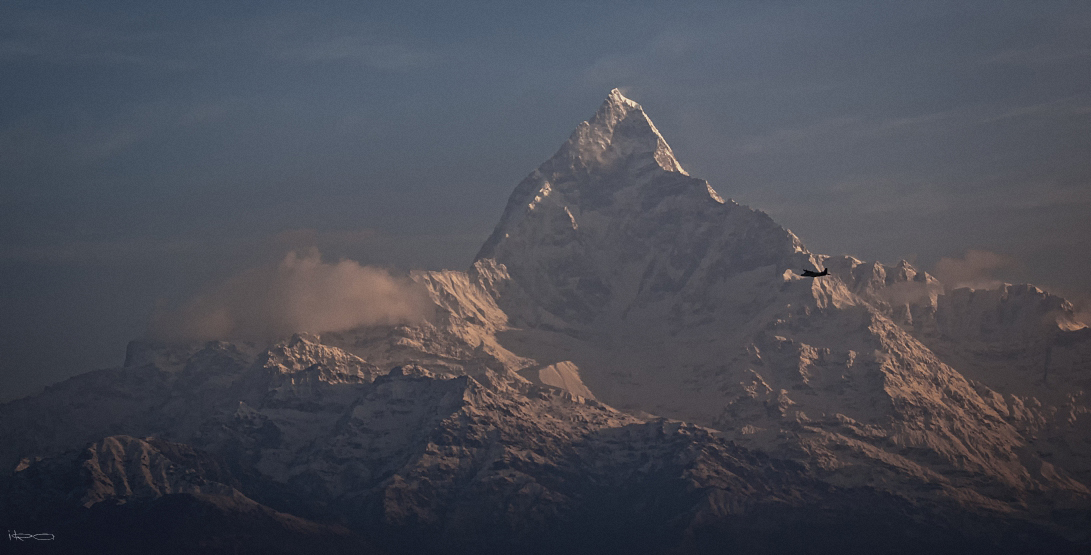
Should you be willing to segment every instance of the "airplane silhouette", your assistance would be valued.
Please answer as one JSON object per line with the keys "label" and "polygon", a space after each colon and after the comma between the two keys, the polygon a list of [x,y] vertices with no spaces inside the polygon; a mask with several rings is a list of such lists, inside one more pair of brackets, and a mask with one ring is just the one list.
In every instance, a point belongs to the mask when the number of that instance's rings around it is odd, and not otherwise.
{"label": "airplane silhouette", "polygon": [[799,276],[806,277],[820,277],[828,275],[828,269],[825,267],[821,273],[809,270],[803,270],[803,273]]}

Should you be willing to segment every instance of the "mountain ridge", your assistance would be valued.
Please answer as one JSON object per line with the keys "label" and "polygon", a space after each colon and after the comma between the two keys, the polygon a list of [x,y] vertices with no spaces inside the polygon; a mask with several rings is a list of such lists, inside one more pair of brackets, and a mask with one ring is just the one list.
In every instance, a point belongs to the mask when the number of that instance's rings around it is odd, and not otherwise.
{"label": "mountain ridge", "polygon": [[[719,196],[707,181],[689,176],[643,109],[615,88],[589,120],[580,124],[557,153],[519,183],[469,271],[413,272],[435,308],[429,321],[294,336],[269,346],[225,341],[177,346],[134,341],[121,368],[96,371],[50,387],[40,395],[0,405],[0,465],[23,465],[120,434],[185,444],[225,458],[254,502],[346,525],[398,552],[454,552],[472,545],[491,552],[540,544],[541,551],[660,552],[713,552],[725,545],[793,553],[807,540],[761,532],[794,522],[818,537],[819,551],[1021,551],[1036,542],[1073,553],[1089,545],[1085,524],[1091,514],[1091,411],[1082,391],[1091,383],[1091,333],[1077,326],[1071,305],[1030,286],[1006,286],[995,292],[945,291],[941,282],[904,261],[893,266],[809,252],[796,236],[763,213]],[[886,514],[888,535],[859,537],[821,512],[847,519]],[[603,546],[578,522],[600,520],[618,544]],[[798,270],[825,267],[831,272],[821,279],[801,278]],[[593,543],[568,545],[557,530]],[[847,537],[823,537],[824,526]]]}

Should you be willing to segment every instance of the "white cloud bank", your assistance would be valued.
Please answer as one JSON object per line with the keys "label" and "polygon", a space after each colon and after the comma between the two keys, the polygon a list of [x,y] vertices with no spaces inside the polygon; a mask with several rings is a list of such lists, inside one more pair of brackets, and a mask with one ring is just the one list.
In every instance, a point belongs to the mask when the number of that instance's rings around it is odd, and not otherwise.
{"label": "white cloud bank", "polygon": [[150,334],[153,339],[164,341],[187,341],[217,339],[274,340],[298,332],[320,333],[347,330],[362,326],[420,322],[427,318],[433,306],[425,288],[408,279],[395,276],[385,269],[361,265],[352,260],[341,260],[335,263],[323,262],[318,250],[291,252],[275,265],[250,269],[193,298],[178,308],[157,310],[152,319]]}

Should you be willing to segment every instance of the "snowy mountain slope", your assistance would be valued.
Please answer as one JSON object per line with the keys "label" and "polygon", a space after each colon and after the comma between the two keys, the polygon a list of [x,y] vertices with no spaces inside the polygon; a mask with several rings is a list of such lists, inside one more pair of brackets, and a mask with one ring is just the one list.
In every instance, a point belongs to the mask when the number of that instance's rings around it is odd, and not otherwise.
{"label": "snowy mountain slope", "polygon": [[945,293],[941,283],[903,261],[895,267],[866,263],[847,257],[835,257],[825,261],[838,276],[850,276],[851,289],[877,307],[975,385],[984,400],[1027,439],[1030,447],[1047,460],[1069,471],[1084,484],[1091,483],[1091,406],[1085,394],[1091,384],[1091,331],[1076,319],[1074,307],[1068,301],[1029,285],[1004,284],[996,290],[956,289]]}
{"label": "snowy mountain slope", "polygon": [[507,327],[507,316],[496,304],[495,300],[481,284],[481,277],[477,274],[452,271],[416,272],[411,277],[425,287],[435,305],[432,317],[423,324],[411,326],[402,325],[366,328],[347,332],[323,334],[322,341],[359,355],[386,367],[410,363],[422,366],[441,374],[459,375],[483,371],[486,367],[512,372],[534,365],[534,361],[516,356],[499,345],[494,337],[496,332]]}
{"label": "snowy mountain slope", "polygon": [[560,151],[518,185],[498,226],[479,252],[477,260],[492,259],[504,265],[511,277],[539,308],[571,325],[625,320],[633,311],[647,310],[678,297],[690,303],[705,303],[709,300],[692,297],[698,284],[705,290],[727,276],[742,274],[764,266],[796,267],[807,262],[798,240],[765,215],[720,198],[705,181],[689,177],[674,158],[669,147],[639,106],[614,91],[592,119],[581,124]]}
{"label": "snowy mountain slope", "polygon": [[[209,342],[200,347],[188,347],[189,357],[163,371],[153,363],[90,372],[49,387],[40,395],[0,405],[0,434],[9,440],[0,448],[0,464],[11,468],[20,456],[54,454],[118,433],[140,437],[189,440],[197,434],[210,415],[236,407],[241,401],[272,389],[274,394],[313,387],[314,382],[356,384],[372,381],[374,369],[356,356],[298,337],[260,352],[247,346],[223,342]],[[155,351],[154,345],[130,345],[130,361],[142,360],[140,352]],[[336,398],[323,398],[322,402],[336,405]],[[165,347],[176,354],[183,351],[175,347]]]}
{"label": "snowy mountain slope", "polygon": [[[189,431],[188,419],[203,418],[205,423],[187,441],[203,450],[154,438],[104,437],[79,450],[45,455],[44,459],[23,462],[12,476],[0,482],[9,515],[22,510],[29,495],[40,501],[29,523],[38,525],[64,511],[65,533],[90,537],[89,524],[103,519],[140,526],[171,515],[191,523],[218,517],[219,523],[205,523],[212,552],[231,552],[232,538],[252,538],[264,531],[281,542],[268,552],[301,552],[325,544],[335,553],[369,538],[401,553],[501,553],[521,550],[588,553],[721,552],[724,545],[786,553],[805,543],[815,552],[957,550],[980,547],[995,553],[1043,541],[1063,552],[1076,547],[1036,523],[995,513],[964,514],[951,502],[920,506],[871,488],[832,486],[807,469],[731,443],[712,430],[674,420],[643,420],[551,388],[495,378],[486,385],[469,376],[437,377],[421,367],[399,367],[371,382],[349,379],[360,363],[347,354],[298,337],[261,353],[237,371],[231,389],[245,385],[246,402],[225,394],[223,405],[180,420],[172,412],[144,415],[161,426],[160,437]],[[185,365],[200,381],[221,382],[223,361],[198,350]],[[309,369],[323,364],[306,353],[326,355],[329,372],[301,370],[284,373],[285,365],[269,367],[268,359],[290,359]],[[1000,525],[1025,537],[1008,546],[986,532]],[[53,397],[52,406],[78,393],[57,387],[40,397]],[[342,524],[356,531],[296,518],[290,510]],[[54,415],[58,426],[78,425],[81,412]],[[974,525],[949,526],[944,514],[958,514]],[[224,522],[237,524],[244,532],[224,532]],[[176,374],[162,371],[152,379],[169,380]],[[185,387],[205,391],[209,388],[190,381]],[[124,428],[126,419],[106,426]]]}
{"label": "snowy mountain slope", "polygon": [[[447,418],[496,421],[495,410],[508,419],[526,419],[527,441],[534,441],[534,427],[594,429],[638,422],[633,418],[555,387],[536,386],[515,375],[475,366],[480,353],[460,362],[481,379],[480,383],[467,374],[436,376],[421,366],[396,367],[392,372],[378,376],[374,366],[342,350],[317,343],[313,337],[298,336],[251,356],[226,343],[213,342],[194,352],[179,371],[162,371],[151,365],[94,372],[55,386],[38,396],[0,406],[0,425],[5,442],[0,452],[10,469],[20,457],[51,456],[114,433],[135,433],[180,441],[218,453],[227,453],[234,462],[313,497],[331,500],[387,477],[427,445],[427,436]],[[494,424],[472,433],[487,435]]]}
{"label": "snowy mountain slope", "polygon": [[[114,453],[100,465],[102,501],[124,498],[161,508],[182,498],[185,515],[217,507],[233,514],[289,513],[316,522],[341,524],[398,552],[709,552],[731,549],[773,552],[1061,552],[1085,550],[1091,503],[1091,436],[1083,394],[1091,377],[1091,337],[1074,322],[1071,305],[1029,286],[1008,286],[996,292],[952,290],[905,262],[894,266],[810,253],[793,234],[760,212],[721,198],[705,181],[688,176],[641,107],[615,90],[550,160],[520,183],[470,271],[414,272],[436,306],[427,322],[293,337],[269,346],[227,341],[188,345],[131,344],[123,368],[95,371],[50,387],[41,395],[0,405],[0,465],[42,469],[42,475],[70,476],[71,448]],[[166,471],[181,466],[171,450],[213,453],[227,466],[197,469],[206,482],[231,494],[180,493],[193,485]],[[826,278],[800,278],[800,269],[829,267]],[[263,516],[255,529],[282,525]],[[235,491],[254,504],[232,505]]]}
{"label": "snowy mountain slope", "polygon": [[1088,386],[1087,364],[1091,359],[1091,334],[1077,318],[1072,303],[1031,285],[1004,284],[993,290],[956,289],[945,293],[943,284],[928,274],[920,272],[904,261],[893,267],[859,261],[850,257],[830,257],[823,262],[856,293],[955,366],[969,379],[981,382],[1003,395],[1033,396],[1051,403],[1063,402],[1070,391]]}
{"label": "snowy mountain slope", "polygon": [[364,553],[379,552],[346,528],[319,524],[269,508],[251,499],[237,489],[243,487],[222,458],[185,445],[149,438],[143,440],[127,436],[110,436],[77,449],[42,459],[22,462],[11,477],[0,478],[0,516],[11,531],[48,530],[54,539],[47,546],[52,553],[148,553],[239,552],[250,553],[298,553],[310,548],[332,553]]}
{"label": "snowy mountain slope", "polygon": [[[90,444],[83,449],[41,460],[24,459],[15,469],[15,479],[6,493],[8,498],[27,497],[32,504],[48,505],[50,501],[46,494],[55,495],[86,508],[102,502],[123,503],[130,500],[151,499],[177,493],[242,496],[234,487],[235,481],[223,463],[215,458],[179,444],[172,444],[151,438],[142,440],[126,436],[110,436]],[[74,473],[71,479],[57,482],[54,489],[31,483],[35,480]],[[34,508],[24,505],[23,509],[34,513]]]}
{"label": "snowy mountain slope", "polygon": [[[1086,487],[1032,453],[1024,429],[1006,421],[986,380],[970,382],[912,334],[961,326],[951,320],[967,310],[949,306],[939,283],[906,265],[892,268],[810,254],[795,236],[761,213],[720,198],[706,182],[687,176],[641,107],[614,91],[590,120],[580,125],[559,152],[517,186],[497,227],[478,255],[478,265],[491,260],[504,266],[513,282],[496,294],[498,305],[511,314],[514,328],[500,331],[501,343],[514,352],[545,362],[570,359],[579,366],[583,380],[601,400],[616,406],[696,422],[727,431],[746,444],[819,464],[835,479],[858,483],[894,483],[909,479],[930,490],[987,505],[1021,492],[1057,489],[1086,494]],[[829,262],[832,276],[811,280],[796,275],[800,269],[822,267]],[[1009,325],[1016,336],[1025,332],[1019,322]],[[1075,366],[1074,373],[1086,376],[1087,366]]]}

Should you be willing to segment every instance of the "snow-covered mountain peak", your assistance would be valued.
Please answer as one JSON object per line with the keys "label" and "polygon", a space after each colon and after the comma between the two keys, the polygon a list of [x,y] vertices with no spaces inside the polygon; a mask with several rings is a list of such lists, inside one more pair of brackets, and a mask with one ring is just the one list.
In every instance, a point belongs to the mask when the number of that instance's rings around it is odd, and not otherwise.
{"label": "snow-covered mountain peak", "polygon": [[688,175],[678,162],[668,144],[639,104],[623,96],[618,89],[613,89],[591,119],[580,124],[554,158],[560,164],[593,173],[609,172],[626,166],[632,169],[640,169],[653,164],[664,170]]}
{"label": "snow-covered mountain peak", "polygon": [[626,105],[632,108],[640,109],[640,105],[634,101],[624,96],[620,89],[615,88],[610,91],[604,104]]}
{"label": "snow-covered mountain peak", "polygon": [[594,234],[594,228],[612,225],[611,220],[640,218],[668,200],[698,207],[714,203],[721,206],[725,201],[703,180],[690,178],[677,161],[670,147],[640,106],[614,89],[591,118],[579,124],[569,138],[552,157],[530,174],[516,187],[496,228],[475,259],[500,258],[496,250],[514,235],[561,235],[547,239],[551,242],[570,240],[580,233],[581,225]]}
{"label": "snow-covered mountain peak", "polygon": [[[519,184],[494,232],[468,271],[415,271],[409,276],[432,303],[427,320],[292,337],[271,345],[220,341],[179,345],[133,341],[123,367],[95,371],[53,386],[38,396],[0,405],[0,468],[17,468],[0,482],[0,519],[23,530],[22,514],[42,515],[24,527],[77,537],[55,524],[62,508],[91,525],[172,507],[171,523],[210,513],[232,539],[239,525],[262,517],[262,538],[282,527],[328,535],[331,529],[277,511],[324,519],[384,540],[393,553],[511,552],[598,553],[761,551],[791,553],[814,538],[855,538],[873,530],[878,540],[812,549],[821,553],[904,552],[1088,552],[1087,515],[1091,514],[1090,335],[1071,304],[1030,285],[1006,285],[994,290],[952,289],[904,260],[892,265],[809,252],[797,237],[761,212],[722,198],[705,181],[686,175],[641,106],[616,90],[555,154]],[[912,544],[895,535],[904,518],[914,522],[903,537],[944,537],[932,523],[951,523],[971,543]],[[1067,551],[1022,534],[1019,522],[1073,535],[1080,543]],[[376,552],[365,547],[330,551],[307,539],[300,549],[250,548],[255,552]],[[982,545],[986,531],[1003,529],[1011,535]],[[669,539],[669,533],[708,539],[695,545]],[[781,550],[755,529],[788,539]],[[568,543],[545,544],[543,538],[575,538]],[[194,508],[179,513],[179,498]]]}
{"label": "snow-covered mountain peak", "polygon": [[[639,105],[613,90],[592,118],[580,124],[559,151],[521,182],[513,192],[501,220],[477,256],[477,260],[492,259],[503,266],[533,304],[546,309],[543,318],[557,317],[570,324],[586,325],[599,318],[623,319],[652,304],[685,298],[709,300],[723,284],[724,276],[768,267],[778,274],[805,264],[809,255],[796,238],[766,215],[721,198],[706,181],[689,176],[677,162],[669,146]],[[646,315],[653,320],[661,320],[663,306]],[[509,315],[515,304],[527,304],[504,302]]]}

